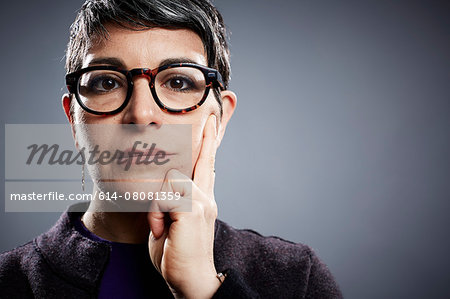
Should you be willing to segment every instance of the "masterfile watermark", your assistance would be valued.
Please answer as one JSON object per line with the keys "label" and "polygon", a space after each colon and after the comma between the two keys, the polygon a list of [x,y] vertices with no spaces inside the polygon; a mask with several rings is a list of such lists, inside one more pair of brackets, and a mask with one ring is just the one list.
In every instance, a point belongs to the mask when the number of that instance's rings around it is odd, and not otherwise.
{"label": "masterfile watermark", "polygon": [[[78,202],[86,202],[100,211],[141,212],[157,207],[169,210],[176,208],[181,211],[190,211],[189,203],[192,185],[192,126],[179,124],[175,125],[163,124],[156,126],[151,125],[121,124],[62,124],[58,125],[22,124],[15,125],[7,124],[5,130],[5,211],[16,212],[58,212],[66,210],[68,206]],[[168,172],[175,169],[182,174],[182,178],[177,184],[183,192],[176,193],[178,190],[167,190],[168,186],[174,186],[172,182],[168,185]]]}
{"label": "masterfile watermark", "polygon": [[[88,150],[84,147],[77,152],[72,150],[64,150],[60,151],[60,146],[57,144],[50,145],[46,144],[32,144],[27,147],[30,151],[29,157],[26,161],[27,166],[33,163],[40,165],[45,161],[50,165],[58,164],[61,165],[69,165],[73,164],[82,165],[86,164],[91,165],[98,164],[105,165],[113,163],[120,165],[124,164],[124,170],[128,172],[133,162],[133,158],[136,158],[135,164],[140,165],[149,165],[153,163],[156,165],[164,165],[170,161],[165,151],[161,150],[155,150],[156,143],[149,144],[141,141],[135,141],[130,151],[124,151],[117,149],[113,152],[107,150],[99,151],[100,145],[95,145],[93,150]],[[140,144],[143,150],[137,149]],[[39,154],[37,158],[34,158]]]}

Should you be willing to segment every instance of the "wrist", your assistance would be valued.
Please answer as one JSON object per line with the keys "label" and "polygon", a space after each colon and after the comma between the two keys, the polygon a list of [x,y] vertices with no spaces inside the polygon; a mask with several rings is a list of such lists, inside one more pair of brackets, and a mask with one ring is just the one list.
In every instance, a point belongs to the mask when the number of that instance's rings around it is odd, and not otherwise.
{"label": "wrist", "polygon": [[223,282],[226,276],[224,274],[219,278],[217,273],[215,271],[205,275],[196,275],[192,277],[196,277],[195,282],[189,282],[186,287],[177,291],[172,289],[172,292],[175,298],[184,298],[188,299],[193,298],[198,299],[208,298],[212,298],[219,288]]}

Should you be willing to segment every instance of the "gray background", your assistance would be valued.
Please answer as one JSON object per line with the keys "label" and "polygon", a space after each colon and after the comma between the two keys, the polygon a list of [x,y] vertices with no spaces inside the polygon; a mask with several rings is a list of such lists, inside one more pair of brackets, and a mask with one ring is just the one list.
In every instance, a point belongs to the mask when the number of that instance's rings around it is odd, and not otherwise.
{"label": "gray background", "polygon": [[[450,7],[448,1],[269,1],[217,0],[216,4],[222,12],[231,32],[233,78],[231,86],[239,95],[238,107],[217,157],[216,199],[219,205],[219,217],[237,227],[250,227],[266,235],[275,235],[310,245],[330,268],[347,298],[450,298],[449,242],[450,173],[450,77]],[[60,97],[64,89],[63,55],[70,25],[82,1],[54,1],[5,2],[0,17],[2,42],[1,101],[1,118],[3,123],[65,123],[65,117],[60,107]],[[0,219],[1,251],[10,249],[29,240],[50,227],[60,214],[2,213]],[[4,155],[2,151],[1,165],[4,170]]]}

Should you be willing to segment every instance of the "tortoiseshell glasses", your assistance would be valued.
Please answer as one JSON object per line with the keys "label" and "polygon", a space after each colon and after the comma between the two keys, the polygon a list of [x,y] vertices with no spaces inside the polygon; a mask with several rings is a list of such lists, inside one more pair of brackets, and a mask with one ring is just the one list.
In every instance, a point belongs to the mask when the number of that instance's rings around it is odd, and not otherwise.
{"label": "tortoiseshell glasses", "polygon": [[219,88],[224,89],[222,78],[218,70],[191,63],[177,63],[162,66],[154,69],[138,68],[127,71],[114,66],[95,66],[84,68],[66,75],[66,84],[70,93],[75,94],[77,101],[84,110],[90,113],[98,115],[110,115],[118,113],[124,109],[130,100],[133,90],[133,76],[145,76],[149,78],[149,85],[154,100],[162,110],[172,113],[185,113],[196,109],[204,103],[211,88]]}

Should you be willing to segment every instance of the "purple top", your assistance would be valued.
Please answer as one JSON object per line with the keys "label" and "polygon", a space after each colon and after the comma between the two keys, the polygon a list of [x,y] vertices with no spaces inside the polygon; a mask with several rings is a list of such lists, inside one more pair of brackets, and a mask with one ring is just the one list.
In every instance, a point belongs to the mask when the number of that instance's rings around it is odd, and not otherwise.
{"label": "purple top", "polygon": [[75,228],[84,236],[92,240],[107,243],[111,245],[110,257],[101,281],[98,298],[139,298],[162,297],[172,297],[171,293],[163,278],[154,267],[151,261],[148,250],[147,244],[133,244],[113,242],[101,238],[88,230],[81,221],[81,216],[74,221]]}

